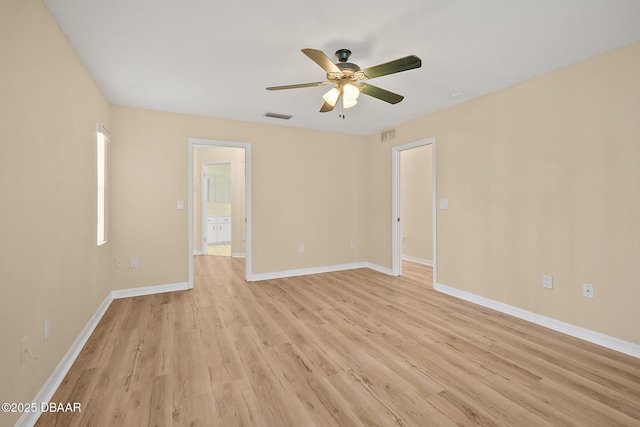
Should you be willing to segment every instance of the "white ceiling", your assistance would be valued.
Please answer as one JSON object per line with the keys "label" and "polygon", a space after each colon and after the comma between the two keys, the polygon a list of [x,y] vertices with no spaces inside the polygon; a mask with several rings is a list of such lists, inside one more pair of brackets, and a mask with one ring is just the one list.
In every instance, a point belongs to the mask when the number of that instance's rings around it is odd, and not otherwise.
{"label": "white ceiling", "polygon": [[[113,104],[255,122],[364,135],[371,134],[611,50],[640,40],[640,0],[395,0],[370,0],[361,3],[302,0],[43,0],[109,101]],[[300,51],[303,47],[320,49],[333,59],[335,50],[348,47],[353,53],[349,60],[364,68],[415,53],[422,59],[422,68],[371,80],[372,84],[406,96],[401,103],[393,105],[362,95],[356,107],[345,111],[346,119],[339,119],[337,109],[330,113],[318,113],[328,86],[268,92],[265,87],[325,80],[325,72]],[[268,112],[293,115],[289,121],[263,117]],[[466,97],[452,102],[448,94],[462,90]]]}

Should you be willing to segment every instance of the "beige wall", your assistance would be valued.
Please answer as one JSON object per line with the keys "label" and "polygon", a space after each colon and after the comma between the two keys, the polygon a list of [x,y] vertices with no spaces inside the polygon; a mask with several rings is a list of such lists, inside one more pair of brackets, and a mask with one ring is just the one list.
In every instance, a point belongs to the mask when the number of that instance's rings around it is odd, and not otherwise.
{"label": "beige wall", "polygon": [[401,172],[400,186],[401,202],[400,210],[402,222],[402,256],[410,257],[415,260],[431,263],[433,259],[433,211],[432,188],[433,184],[432,145],[425,145],[400,152]]}
{"label": "beige wall", "polygon": [[[188,138],[197,138],[251,143],[252,158],[253,274],[366,261],[364,225],[365,191],[365,138],[339,134],[143,110],[114,106],[111,111],[112,136],[119,143],[113,145],[113,257],[123,260],[123,268],[114,269],[113,289],[186,282],[187,278],[187,236],[188,210],[176,210],[176,200],[188,200]],[[133,256],[139,259],[139,268],[128,268],[128,259]],[[298,244],[305,244],[305,253],[298,253]],[[356,249],[350,249],[350,240],[356,241]],[[164,172],[160,177],[156,173],[157,169]]]}
{"label": "beige wall", "polygon": [[202,186],[202,163],[213,162],[230,162],[232,166],[232,192],[231,203],[232,225],[232,252],[235,254],[245,254],[245,243],[243,239],[245,232],[245,152],[244,148],[222,147],[199,149],[194,150],[194,188],[194,251],[199,252],[202,250],[201,234]]}
{"label": "beige wall", "polygon": [[[108,124],[109,105],[42,4],[34,0],[3,0],[0,4],[0,283],[2,293],[0,305],[0,402],[31,402],[110,290],[109,265],[110,243],[98,248],[96,242],[96,122]],[[20,340],[27,335],[29,350],[39,359],[28,358],[24,364],[20,364]],[[0,413],[0,425],[13,425],[20,414]],[[45,318],[51,321],[51,336],[45,342],[43,334]]]}
{"label": "beige wall", "polygon": [[[640,312],[637,308],[640,294],[640,146],[640,43],[629,46],[397,127],[394,143],[399,144],[434,136],[436,140],[438,198],[449,199],[449,210],[438,210],[438,281],[443,284],[612,336],[640,344]],[[369,211],[369,233],[380,235],[378,244],[370,244],[368,260],[390,267],[390,235],[381,235],[378,230],[389,225],[391,192],[389,178],[391,148],[372,136],[369,143]],[[581,296],[581,283],[595,284],[595,299],[586,299]],[[550,291],[541,287],[543,273],[554,277],[554,289]]]}

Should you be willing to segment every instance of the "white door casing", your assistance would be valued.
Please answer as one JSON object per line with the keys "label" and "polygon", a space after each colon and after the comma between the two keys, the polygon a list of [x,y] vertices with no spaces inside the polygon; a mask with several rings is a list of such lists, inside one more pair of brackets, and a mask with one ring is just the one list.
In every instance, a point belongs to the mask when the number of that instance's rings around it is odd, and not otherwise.
{"label": "white door casing", "polygon": [[251,188],[251,143],[225,141],[193,138],[189,138],[188,143],[188,253],[188,277],[189,289],[193,288],[194,277],[193,264],[194,229],[194,150],[198,147],[223,147],[242,148],[245,152],[245,207],[246,229],[245,254],[246,252],[245,267],[245,279],[248,281],[253,281],[252,266],[252,243]]}
{"label": "white door casing", "polygon": [[402,216],[400,211],[401,181],[401,168],[400,157],[402,151],[427,145],[432,145],[432,173],[433,177],[432,182],[433,187],[432,192],[433,250],[433,284],[437,283],[437,239],[436,218],[437,214],[436,205],[436,148],[435,136],[429,138],[397,146],[392,148],[392,251],[392,274],[399,277],[402,273],[402,236],[401,232],[402,226]]}

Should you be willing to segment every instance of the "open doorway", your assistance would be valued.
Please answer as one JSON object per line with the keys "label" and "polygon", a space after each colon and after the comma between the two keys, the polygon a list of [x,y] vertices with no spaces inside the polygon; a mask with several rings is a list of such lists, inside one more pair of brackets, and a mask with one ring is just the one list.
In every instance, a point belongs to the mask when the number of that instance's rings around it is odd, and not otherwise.
{"label": "open doorway", "polygon": [[222,141],[198,139],[189,139],[189,236],[188,240],[189,258],[189,288],[193,288],[194,264],[194,256],[207,255],[212,251],[229,251],[221,255],[245,258],[245,280],[251,280],[251,157],[250,144]]}
{"label": "open doorway", "polygon": [[402,259],[433,266],[434,283],[436,283],[437,258],[436,253],[436,212],[435,208],[436,192],[435,149],[435,137],[392,148],[392,257],[392,272],[394,276],[402,276]]}

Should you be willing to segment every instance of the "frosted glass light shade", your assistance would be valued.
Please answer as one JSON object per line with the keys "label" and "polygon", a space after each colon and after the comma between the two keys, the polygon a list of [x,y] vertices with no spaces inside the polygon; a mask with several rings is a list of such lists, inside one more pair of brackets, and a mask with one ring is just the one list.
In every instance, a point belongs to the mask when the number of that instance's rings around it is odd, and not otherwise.
{"label": "frosted glass light shade", "polygon": [[350,100],[351,100],[355,101],[358,97],[360,93],[359,89],[355,86],[352,84],[348,84],[343,85],[343,89],[344,97]]}
{"label": "frosted glass light shade", "polygon": [[347,82],[342,88],[343,92],[343,106],[345,109],[353,107],[357,104],[357,99],[360,93],[359,89],[355,86]]}
{"label": "frosted glass light shade", "polygon": [[323,95],[323,99],[331,106],[335,106],[340,95],[340,91],[336,88],[334,87]]}
{"label": "frosted glass light shade", "polygon": [[352,107],[356,105],[357,104],[357,100],[355,99],[351,99],[345,96],[343,98],[343,108],[347,109]]}

